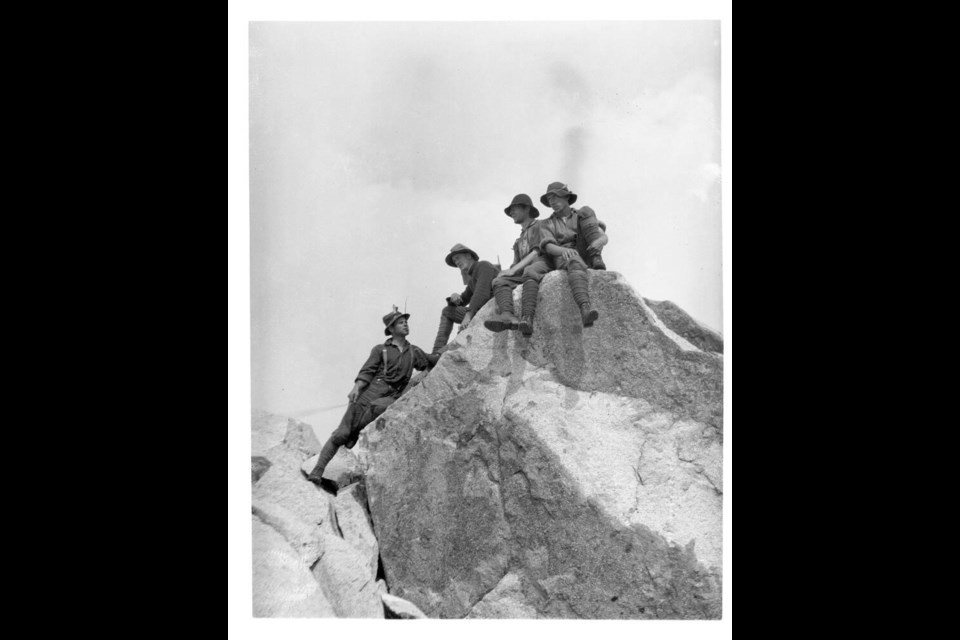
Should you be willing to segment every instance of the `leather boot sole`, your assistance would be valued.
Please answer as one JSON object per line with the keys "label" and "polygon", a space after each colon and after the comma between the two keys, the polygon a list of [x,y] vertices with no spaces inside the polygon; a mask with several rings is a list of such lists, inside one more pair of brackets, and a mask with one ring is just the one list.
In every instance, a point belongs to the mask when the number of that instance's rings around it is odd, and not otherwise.
{"label": "leather boot sole", "polygon": [[484,326],[489,330],[495,332],[500,332],[514,328],[517,325],[507,318],[492,318],[484,322]]}

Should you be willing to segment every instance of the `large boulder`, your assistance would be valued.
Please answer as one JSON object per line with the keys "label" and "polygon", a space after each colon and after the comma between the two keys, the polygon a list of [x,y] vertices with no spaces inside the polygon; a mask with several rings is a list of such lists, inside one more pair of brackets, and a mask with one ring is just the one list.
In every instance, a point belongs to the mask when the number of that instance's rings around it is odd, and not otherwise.
{"label": "large boulder", "polygon": [[254,517],[252,522],[253,530],[253,616],[258,617],[331,617],[336,614],[309,570],[302,562],[300,556],[276,530]]}
{"label": "large boulder", "polygon": [[[276,504],[292,512],[303,521],[315,525],[329,524],[333,514],[330,495],[306,480],[299,469],[304,459],[317,453],[321,447],[311,426],[297,420],[273,415],[258,411],[253,414],[253,434],[252,467],[254,472],[253,497],[258,502]],[[258,476],[257,469],[262,469]]]}
{"label": "large boulder", "polygon": [[343,524],[351,541],[344,540],[337,512],[337,500],[305,479],[301,469],[305,459],[319,451],[320,446],[310,425],[295,420],[256,411],[253,416],[252,461],[253,562],[254,566],[253,594],[255,615],[266,617],[317,617],[384,618],[381,596],[385,586],[377,580],[376,550],[370,551],[372,533],[361,530],[367,515],[356,513],[366,505],[361,492],[349,491],[339,502]]}
{"label": "large boulder", "polygon": [[332,535],[323,535],[323,553],[312,569],[312,573],[320,585],[338,617],[357,618],[384,618],[384,613],[375,571],[371,573],[368,566],[366,557],[342,538]]}
{"label": "large boulder", "polygon": [[368,511],[366,495],[363,483],[354,483],[339,490],[334,503],[337,523],[342,538],[362,555],[369,570],[373,575],[377,575],[379,564],[379,549]]}
{"label": "large boulder", "polygon": [[390,593],[411,601],[429,617],[675,618],[699,619],[720,617],[722,472],[722,356],[680,337],[617,273],[589,271],[591,295],[600,317],[592,328],[583,328],[564,272],[551,272],[542,281],[532,337],[512,331],[492,333],[482,325],[496,310],[493,300],[480,310],[470,327],[457,336],[431,373],[364,431],[357,451],[364,469],[369,506]]}

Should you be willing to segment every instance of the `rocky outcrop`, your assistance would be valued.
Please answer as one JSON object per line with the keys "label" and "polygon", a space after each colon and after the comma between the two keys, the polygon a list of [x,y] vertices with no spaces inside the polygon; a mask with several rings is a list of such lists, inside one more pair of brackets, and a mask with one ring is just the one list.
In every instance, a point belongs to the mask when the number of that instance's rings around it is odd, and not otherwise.
{"label": "rocky outcrop", "polygon": [[703,351],[723,353],[723,340],[721,335],[695,319],[674,303],[670,301],[655,301],[644,298],[644,300],[669,329]]}
{"label": "rocky outcrop", "polygon": [[716,618],[720,617],[722,464],[722,346],[683,329],[675,314],[668,323],[616,273],[590,271],[590,289],[600,318],[592,328],[583,328],[563,271],[544,277],[532,337],[513,332],[490,333],[482,322],[496,311],[493,301],[480,310],[470,327],[458,335],[432,372],[365,430],[356,450],[363,466],[369,507],[390,594],[409,600],[430,617],[675,618]]}
{"label": "rocky outcrop", "polygon": [[347,489],[336,499],[306,480],[300,468],[306,458],[321,449],[312,428],[305,423],[256,411],[253,419],[252,476],[254,615],[260,617],[385,617],[381,595],[385,585],[377,580],[376,542],[367,519],[364,494],[358,485]]}

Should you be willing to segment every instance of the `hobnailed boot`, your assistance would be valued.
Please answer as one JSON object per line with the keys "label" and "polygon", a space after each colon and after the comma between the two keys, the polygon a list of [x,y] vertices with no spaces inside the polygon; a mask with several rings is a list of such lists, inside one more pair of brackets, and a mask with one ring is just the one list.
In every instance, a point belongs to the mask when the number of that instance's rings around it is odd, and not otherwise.
{"label": "hobnailed boot", "polygon": [[599,313],[587,302],[580,305],[580,309],[583,326],[588,327],[592,326],[599,317]]}
{"label": "hobnailed boot", "polygon": [[532,317],[528,315],[524,315],[521,319],[519,323],[519,330],[523,335],[528,336],[532,335],[533,331],[533,321]]}
{"label": "hobnailed boot", "polygon": [[510,329],[516,329],[519,323],[518,318],[512,313],[502,313],[494,316],[484,322],[484,326],[489,330],[495,332],[501,332]]}
{"label": "hobnailed boot", "polygon": [[313,483],[325,491],[335,496],[338,492],[339,486],[336,481],[322,477],[323,469],[318,469],[319,465],[315,467],[307,477],[307,480]]}
{"label": "hobnailed boot", "polygon": [[600,253],[597,253],[592,256],[591,264],[591,268],[595,270],[606,270],[606,266],[602,258]]}

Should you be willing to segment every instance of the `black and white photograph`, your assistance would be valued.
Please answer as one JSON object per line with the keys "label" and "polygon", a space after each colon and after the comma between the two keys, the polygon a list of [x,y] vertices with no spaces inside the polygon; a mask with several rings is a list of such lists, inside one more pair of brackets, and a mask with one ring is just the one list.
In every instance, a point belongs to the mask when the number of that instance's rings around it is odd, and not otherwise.
{"label": "black and white photograph", "polygon": [[729,390],[725,390],[725,358],[729,361],[729,142],[721,99],[724,27],[719,5],[704,17],[609,19],[540,3],[513,19],[384,14],[382,18],[249,11],[231,16],[231,299],[230,412],[231,472],[231,621],[240,628],[269,619],[301,619],[321,633],[355,620],[386,619],[537,621],[546,626],[568,620],[633,621],[624,633],[645,634],[653,621],[700,621],[711,638],[730,631],[724,572],[729,569]]}

